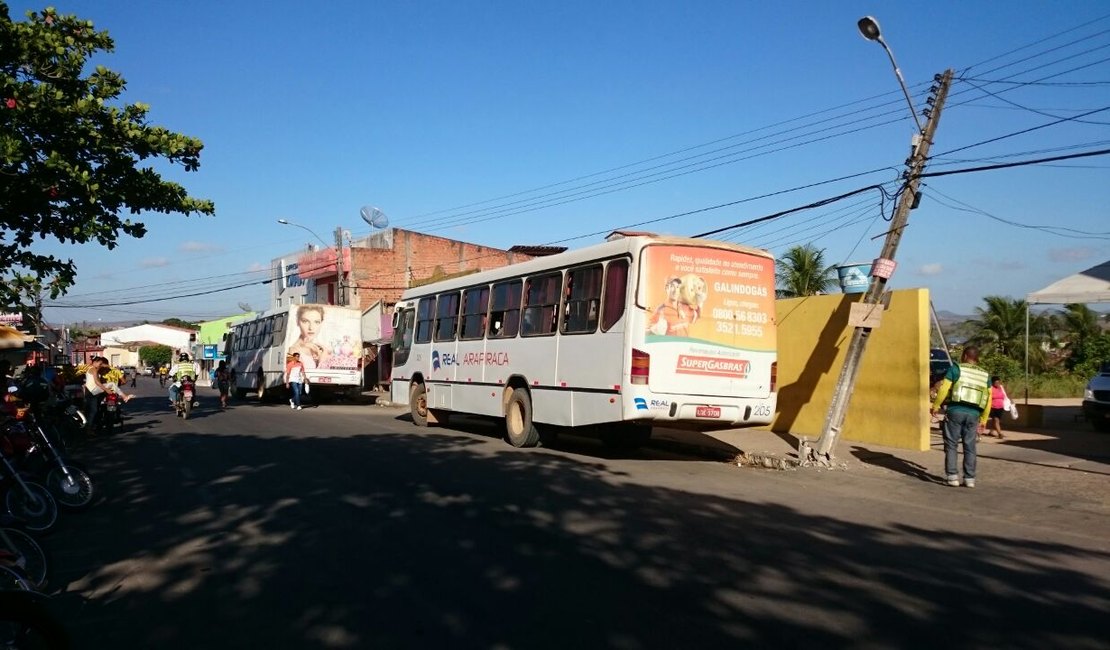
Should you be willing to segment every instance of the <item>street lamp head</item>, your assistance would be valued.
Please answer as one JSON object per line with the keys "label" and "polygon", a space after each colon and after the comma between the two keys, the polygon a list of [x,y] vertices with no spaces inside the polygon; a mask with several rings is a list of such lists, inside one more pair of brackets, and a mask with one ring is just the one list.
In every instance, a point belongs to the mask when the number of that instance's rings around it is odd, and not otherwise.
{"label": "street lamp head", "polygon": [[867,39],[873,41],[881,41],[881,33],[878,21],[873,16],[866,16],[858,20],[857,25],[862,36]]}
{"label": "street lamp head", "polygon": [[290,223],[288,220],[284,219],[277,219],[277,222],[280,224],[289,225]]}

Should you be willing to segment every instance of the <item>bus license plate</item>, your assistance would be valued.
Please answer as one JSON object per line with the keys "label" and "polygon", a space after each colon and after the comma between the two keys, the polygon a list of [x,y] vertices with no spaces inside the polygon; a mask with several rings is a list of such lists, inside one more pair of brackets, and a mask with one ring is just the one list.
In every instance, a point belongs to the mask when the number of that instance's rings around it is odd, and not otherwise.
{"label": "bus license plate", "polygon": [[721,418],[721,408],[713,406],[697,406],[695,413],[696,417],[701,418]]}
{"label": "bus license plate", "polygon": [[332,383],[333,381],[332,377],[322,376],[324,377],[320,377],[315,380],[318,383]]}

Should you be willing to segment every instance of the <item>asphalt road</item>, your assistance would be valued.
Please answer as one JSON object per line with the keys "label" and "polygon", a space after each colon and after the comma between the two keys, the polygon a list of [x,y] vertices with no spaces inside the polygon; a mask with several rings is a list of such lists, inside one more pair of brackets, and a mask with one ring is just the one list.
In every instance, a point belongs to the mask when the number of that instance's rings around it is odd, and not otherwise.
{"label": "asphalt road", "polygon": [[763,471],[656,449],[616,457],[591,440],[563,439],[555,449],[515,450],[482,423],[454,423],[450,429],[416,429],[399,409],[360,405],[327,405],[296,412],[281,404],[238,403],[219,413],[213,391],[201,388],[202,408],[186,422],[173,417],[156,382],[145,380],[131,404],[125,434],[87,444],[80,453],[97,478],[103,499],[87,512],[67,515],[47,542],[54,562],[55,604],[81,648],[502,648],[911,647],[1104,648],[1110,600],[1110,513],[1098,506],[1036,491],[943,488],[905,472]]}

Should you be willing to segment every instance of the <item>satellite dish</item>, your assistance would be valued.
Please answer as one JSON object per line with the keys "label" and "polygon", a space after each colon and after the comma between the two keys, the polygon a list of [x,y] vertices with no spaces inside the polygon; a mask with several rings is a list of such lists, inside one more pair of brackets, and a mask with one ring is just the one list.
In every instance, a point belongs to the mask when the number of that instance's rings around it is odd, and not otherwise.
{"label": "satellite dish", "polygon": [[239,302],[237,305],[239,309],[243,311],[244,312],[248,312],[253,311],[248,303],[244,302]]}
{"label": "satellite dish", "polygon": [[360,210],[360,214],[363,220],[374,228],[379,229],[386,228],[389,224],[388,218],[383,211],[378,208],[370,206],[363,206]]}

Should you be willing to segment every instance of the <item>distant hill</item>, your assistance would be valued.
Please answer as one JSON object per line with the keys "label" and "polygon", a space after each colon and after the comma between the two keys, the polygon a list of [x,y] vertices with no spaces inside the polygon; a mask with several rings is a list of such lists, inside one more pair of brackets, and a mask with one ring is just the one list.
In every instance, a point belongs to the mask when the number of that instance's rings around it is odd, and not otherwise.
{"label": "distant hill", "polygon": [[974,316],[962,315],[943,310],[938,310],[936,313],[938,320],[943,324],[964,322],[975,318]]}

